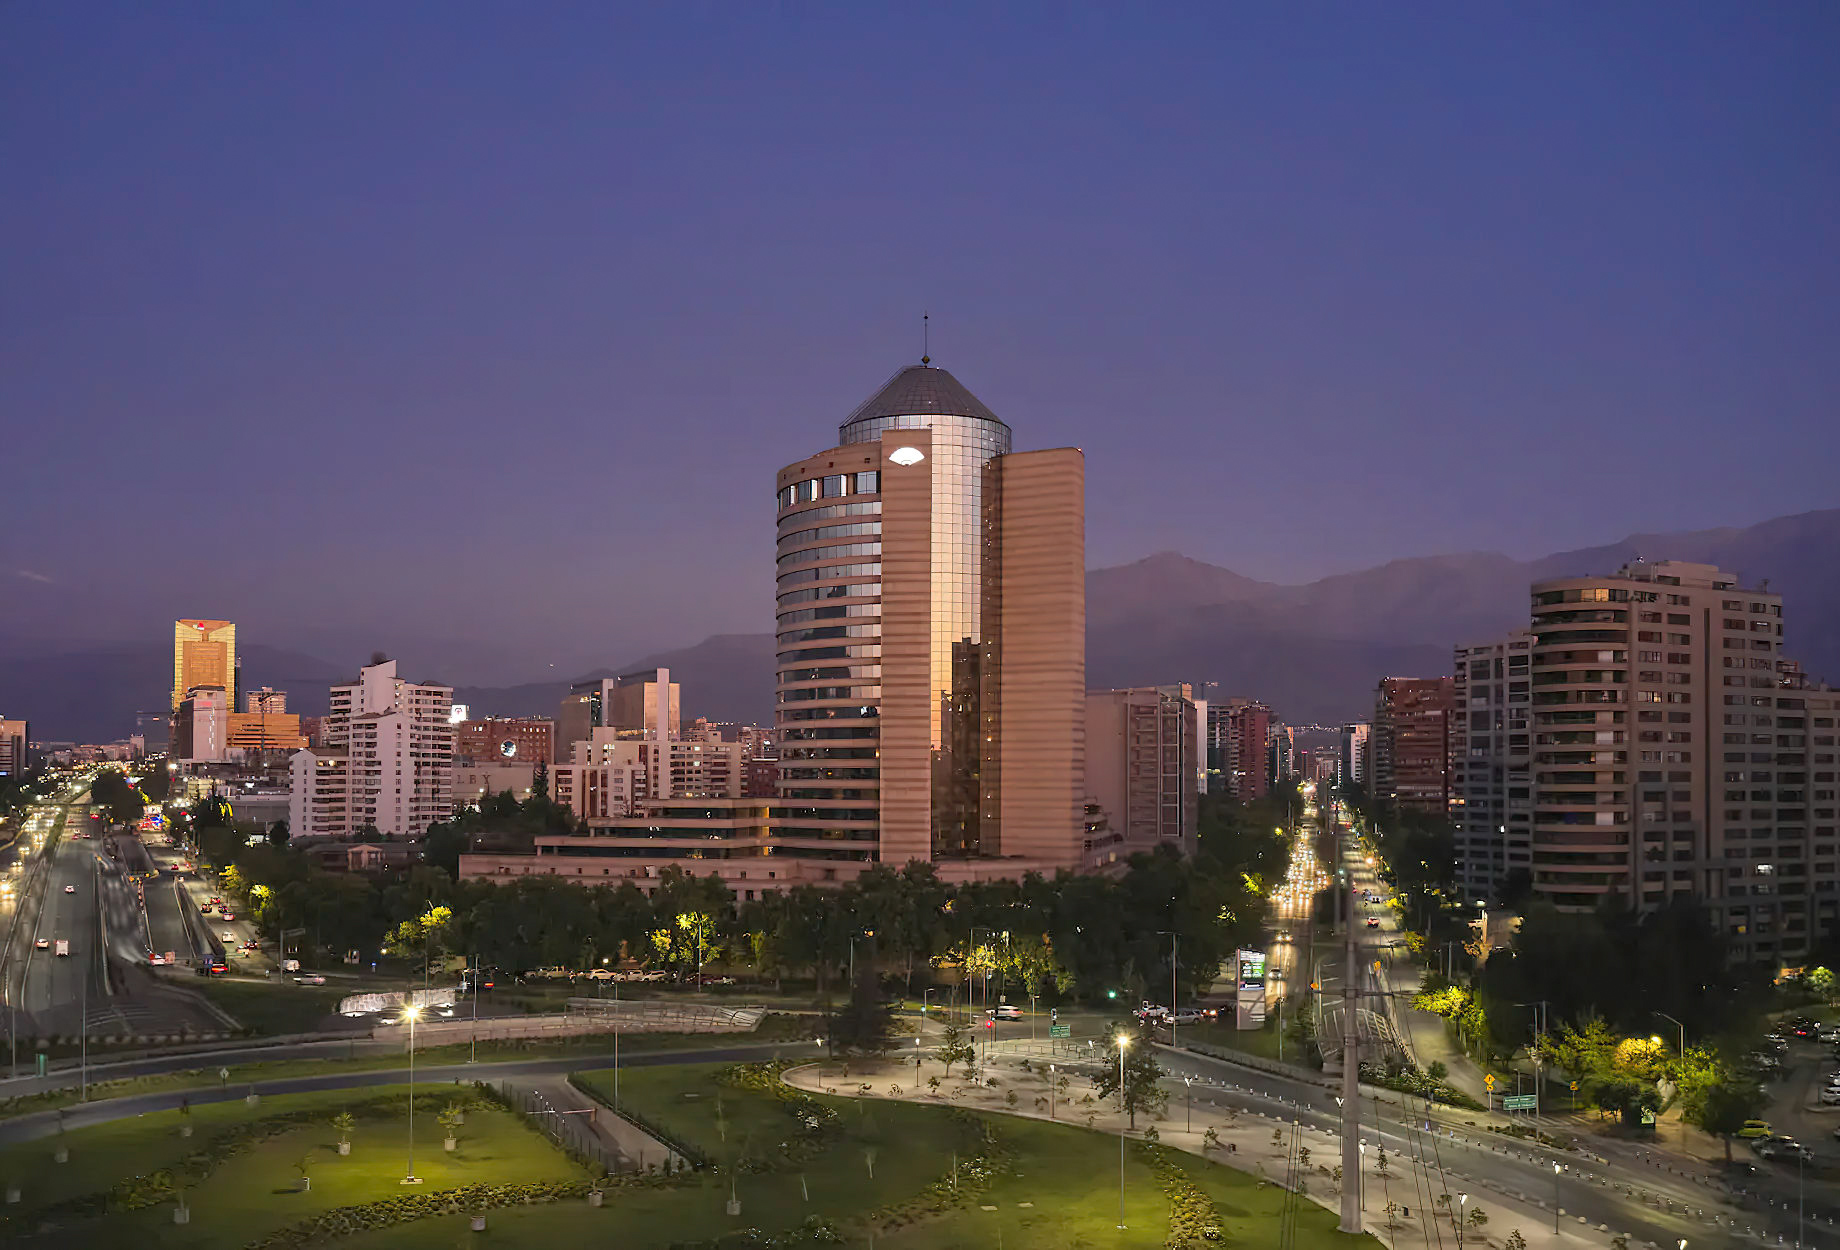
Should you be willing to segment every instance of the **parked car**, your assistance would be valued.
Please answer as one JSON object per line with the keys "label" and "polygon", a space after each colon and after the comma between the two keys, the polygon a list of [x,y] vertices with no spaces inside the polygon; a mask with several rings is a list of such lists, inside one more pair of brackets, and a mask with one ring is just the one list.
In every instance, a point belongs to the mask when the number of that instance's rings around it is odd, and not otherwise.
{"label": "parked car", "polygon": [[1211,1013],[1198,1008],[1189,1007],[1178,1009],[1171,1018],[1175,1024],[1196,1024],[1204,1022]]}
{"label": "parked car", "polygon": [[1840,1105],[1840,1086],[1830,1085],[1819,1092],[1819,1102],[1823,1105],[1829,1106]]}
{"label": "parked car", "polygon": [[1771,1127],[1767,1121],[1760,1119],[1750,1119],[1745,1121],[1737,1136],[1741,1139],[1756,1141],[1767,1139],[1772,1135]]}

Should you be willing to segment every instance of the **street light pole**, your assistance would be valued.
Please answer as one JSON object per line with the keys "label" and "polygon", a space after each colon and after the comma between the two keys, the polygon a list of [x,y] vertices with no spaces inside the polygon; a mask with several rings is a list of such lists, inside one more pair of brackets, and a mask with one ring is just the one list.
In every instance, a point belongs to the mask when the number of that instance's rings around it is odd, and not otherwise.
{"label": "street light pole", "polygon": [[1680,1055],[1684,1060],[1684,1024],[1674,1017],[1664,1012],[1657,1011],[1653,1014],[1659,1017],[1667,1019],[1671,1022],[1676,1024],[1679,1031],[1679,1039]]}
{"label": "street light pole", "polygon": [[1556,1235],[1559,1231],[1560,1205],[1559,1180],[1562,1170],[1562,1165],[1555,1161],[1553,1165],[1554,1183],[1554,1201],[1553,1205],[1554,1217],[1554,1231]]}
{"label": "street light pole", "polygon": [[404,1185],[421,1184],[421,1179],[415,1175],[413,1163],[414,1149],[413,1097],[414,1093],[414,1057],[415,1053],[414,1038],[415,1024],[420,1012],[420,1005],[410,1004],[405,1008],[404,1013],[409,1022],[409,1084],[408,1107],[408,1168],[407,1173],[400,1183]]}
{"label": "street light pole", "polygon": [[1130,1039],[1121,1033],[1117,1038],[1119,1057],[1119,1097],[1120,1117],[1119,1140],[1119,1210],[1117,1228],[1122,1231],[1126,1229],[1124,1213],[1125,1157],[1126,1126],[1125,1113],[1125,1054]]}

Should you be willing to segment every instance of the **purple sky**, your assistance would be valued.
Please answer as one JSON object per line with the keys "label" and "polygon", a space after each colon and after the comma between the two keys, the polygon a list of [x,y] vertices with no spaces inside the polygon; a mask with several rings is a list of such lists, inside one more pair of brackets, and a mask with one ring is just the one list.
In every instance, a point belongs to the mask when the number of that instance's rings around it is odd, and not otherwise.
{"label": "purple sky", "polygon": [[1737,524],[1840,502],[1837,333],[1840,9],[1829,3],[1525,6],[752,5],[13,4],[0,15],[0,429],[0,633],[157,637],[174,615],[228,615],[253,639],[348,657],[369,646],[481,647],[475,679],[502,680],[625,660],[713,632],[769,629],[773,471],[828,444],[838,420],[919,349],[919,312],[932,311],[934,356],[1014,426],[1019,448],[1075,443],[1088,450],[1090,563],[1117,563],[1168,547],[1269,580],[1297,581],[1411,554],[1485,548],[1524,556],[1654,530]]}

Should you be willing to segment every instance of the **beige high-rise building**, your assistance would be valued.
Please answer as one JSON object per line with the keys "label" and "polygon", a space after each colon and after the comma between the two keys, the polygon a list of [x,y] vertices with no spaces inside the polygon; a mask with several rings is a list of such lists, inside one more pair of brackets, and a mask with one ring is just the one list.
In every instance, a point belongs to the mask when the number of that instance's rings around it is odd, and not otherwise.
{"label": "beige high-rise building", "polygon": [[1026,866],[1077,867],[1084,837],[1084,461],[1078,449],[1012,453],[1010,428],[945,371],[924,364],[903,369],[844,421],[837,446],[786,467],[778,473],[778,728],[781,745],[779,839],[788,851],[862,863],[936,860],[955,876],[1002,875]]}
{"label": "beige high-rise building", "polygon": [[669,668],[642,669],[613,678],[592,679],[574,684],[561,702],[555,728],[554,759],[558,763],[571,761],[573,744],[589,740],[596,729],[613,729],[635,738],[665,741],[679,737],[681,685],[671,680]]}
{"label": "beige high-rise building", "polygon": [[[933,861],[948,880],[992,879],[1081,867],[1086,839],[1084,728],[1084,460],[1077,448],[1012,453],[1010,429],[948,373],[923,364],[901,370],[843,422],[838,445],[779,470],[777,485],[777,796],[743,798],[726,772],[723,785],[687,785],[678,774],[686,743],[672,747],[671,794],[637,762],[597,756],[616,698],[612,683],[589,683],[572,691],[559,716],[557,784],[589,828],[582,834],[539,837],[534,854],[464,855],[461,875],[492,880],[530,873],[629,880],[650,893],[667,865],[719,876],[744,900],[801,883],[848,881],[873,864]],[[643,723],[677,722],[675,690],[661,669],[652,684],[671,691],[667,712],[643,712]]]}
{"label": "beige high-rise building", "polygon": [[1682,898],[1702,901],[1732,942],[1734,956],[1749,962],[1793,965],[1834,929],[1838,893],[1833,721],[1840,695],[1807,682],[1783,655],[1782,596],[1740,586],[1736,576],[1703,564],[1638,562],[1610,577],[1554,579],[1533,585],[1533,875],[1535,892],[1562,907],[1591,908],[1613,893],[1640,911]]}
{"label": "beige high-rise building", "polygon": [[176,712],[190,690],[200,687],[217,687],[229,693],[234,706],[237,662],[236,649],[236,625],[228,621],[183,619],[175,622],[172,709]]}
{"label": "beige high-rise building", "polygon": [[1085,698],[1087,795],[1104,816],[1107,828],[1087,849],[1087,866],[1121,863],[1134,854],[1166,847],[1186,856],[1195,850],[1198,810],[1196,767],[1201,742],[1191,685],[1180,685],[1088,692]]}

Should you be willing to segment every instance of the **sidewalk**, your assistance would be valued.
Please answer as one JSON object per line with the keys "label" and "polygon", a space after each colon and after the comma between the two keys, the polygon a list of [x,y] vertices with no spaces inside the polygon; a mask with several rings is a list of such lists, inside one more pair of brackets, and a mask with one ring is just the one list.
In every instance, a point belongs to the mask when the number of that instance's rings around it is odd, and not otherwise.
{"label": "sidewalk", "polygon": [[508,1089],[531,1096],[535,1107],[533,1116],[541,1133],[578,1146],[584,1138],[599,1150],[610,1172],[644,1171],[658,1165],[670,1170],[685,1165],[685,1161],[666,1145],[574,1087],[563,1073],[504,1083]]}
{"label": "sidewalk", "polygon": [[[1363,1148],[1362,1184],[1364,1228],[1390,1246],[1426,1243],[1455,1235],[1448,1216],[1436,1216],[1437,1229],[1427,1226],[1432,1213],[1420,1196],[1442,1194],[1457,1180],[1470,1195],[1468,1209],[1488,1212],[1486,1228],[1464,1231],[1465,1243],[1500,1246],[1511,1232],[1519,1231],[1529,1250],[1603,1250],[1616,1231],[1567,1218],[1557,1233],[1552,1208],[1538,1197],[1496,1191],[1453,1169],[1438,1170],[1435,1161],[1387,1153],[1385,1171],[1380,1169],[1379,1152]],[[1339,1211],[1341,1184],[1335,1176],[1341,1150],[1339,1137],[1272,1114],[1237,1110],[1198,1098],[1188,1101],[1177,1086],[1164,1120],[1156,1125],[1160,1142],[1257,1176],[1262,1183],[1301,1185],[1305,1196],[1332,1211]],[[898,1085],[900,1100],[949,1105],[1066,1123],[1116,1134],[1124,1118],[1108,1104],[1082,1100],[1089,1092],[1082,1080],[1063,1095],[1055,1094],[1050,1115],[1048,1076],[1002,1068],[997,1090],[968,1085],[959,1066],[948,1080],[938,1062],[926,1061],[916,1089],[912,1065],[852,1063],[846,1076],[840,1063],[824,1062],[787,1070],[786,1083],[813,1093],[890,1098]],[[938,1093],[931,1093],[930,1078],[939,1078]],[[1206,1140],[1211,1128],[1219,1145]],[[1147,1122],[1141,1117],[1137,1137]]]}

